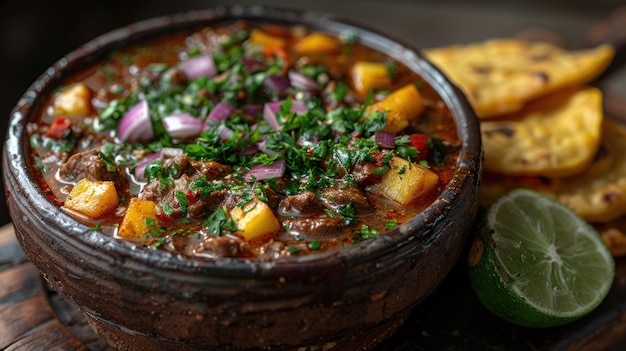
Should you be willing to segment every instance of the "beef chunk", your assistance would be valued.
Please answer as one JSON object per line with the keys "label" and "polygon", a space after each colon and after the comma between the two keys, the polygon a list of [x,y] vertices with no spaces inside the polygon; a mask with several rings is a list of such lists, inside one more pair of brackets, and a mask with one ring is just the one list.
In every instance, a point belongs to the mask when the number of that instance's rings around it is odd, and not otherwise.
{"label": "beef chunk", "polygon": [[[167,204],[173,209],[172,217],[181,217],[183,213],[180,203],[177,197],[177,192],[187,193],[189,181],[191,183],[191,179],[188,175],[183,175],[165,187],[163,187],[161,183],[157,178],[147,184],[138,195],[140,199],[153,201],[163,207]],[[192,216],[197,216],[201,215],[201,208],[195,208]],[[186,211],[189,211],[189,207],[187,207]]]}
{"label": "beef chunk", "polygon": [[203,175],[208,181],[224,178],[228,174],[232,173],[232,168],[228,165],[224,165],[214,161],[196,161],[188,157],[186,153],[175,157],[165,166],[169,169],[175,166],[178,170],[177,175],[178,178],[184,174],[197,179],[199,175]]}
{"label": "beef chunk", "polygon": [[183,69],[179,66],[175,66],[162,73],[161,77],[161,82],[168,85],[176,86],[180,86],[186,84],[188,80],[186,75]]}
{"label": "beef chunk", "polygon": [[380,182],[381,177],[373,174],[375,170],[379,168],[380,166],[373,162],[360,162],[355,164],[350,173],[352,177],[359,185],[364,186]]}
{"label": "beef chunk", "polygon": [[285,222],[290,232],[302,235],[311,240],[326,240],[335,239],[344,232],[344,223],[342,215],[336,214],[338,215],[331,216],[325,215],[313,217],[298,217],[286,220]]}
{"label": "beef chunk", "polygon": [[201,246],[195,249],[196,253],[203,255],[208,255],[212,257],[235,257],[240,255],[241,249],[241,241],[237,239],[230,237],[224,236],[219,237],[209,237],[202,240]]}
{"label": "beef chunk", "polygon": [[[173,210],[171,216],[177,218],[186,216],[190,218],[202,218],[224,204],[231,210],[241,199],[233,195],[225,189],[212,191],[207,195],[201,196],[194,186],[195,182],[201,179],[208,181],[219,181],[232,172],[230,166],[224,165],[214,161],[194,161],[184,154],[175,157],[166,164],[167,173],[175,175],[173,181],[164,185],[160,179],[156,178],[146,184],[138,195],[141,199],[154,201],[162,207],[168,205]],[[177,193],[186,193],[191,192],[186,208],[182,208]],[[171,172],[174,167],[177,172]]]}
{"label": "beef chunk", "polygon": [[365,195],[356,187],[333,186],[325,189],[321,195],[321,200],[326,207],[338,213],[339,209],[349,205],[351,202],[354,208],[356,216],[365,216],[372,213],[374,211],[374,207],[369,202]]}
{"label": "beef chunk", "polygon": [[72,155],[60,168],[59,175],[62,179],[69,181],[77,181],[84,178],[100,181],[112,181],[119,192],[123,192],[128,186],[128,178],[116,168],[112,171],[108,169],[107,165],[103,159],[99,155],[100,149],[96,148]]}
{"label": "beef chunk", "polygon": [[324,206],[317,198],[313,192],[307,191],[303,191],[295,195],[291,195],[286,197],[279,202],[278,209],[278,213],[285,216],[303,217],[321,214],[324,210]]}

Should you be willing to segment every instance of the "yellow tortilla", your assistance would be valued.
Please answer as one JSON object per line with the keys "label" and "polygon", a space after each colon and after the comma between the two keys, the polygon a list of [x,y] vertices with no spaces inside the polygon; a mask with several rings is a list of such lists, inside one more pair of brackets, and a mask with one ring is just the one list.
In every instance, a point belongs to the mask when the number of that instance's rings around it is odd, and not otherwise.
{"label": "yellow tortilla", "polygon": [[600,143],[601,129],[603,117],[602,94],[598,88],[589,88],[563,90],[541,98],[530,103],[516,113],[500,118],[481,121],[481,131],[485,158],[484,166],[486,171],[505,175],[524,176],[567,177],[581,172],[591,164]]}
{"label": "yellow tortilla", "polygon": [[565,178],[527,177],[511,177],[485,173],[481,187],[480,201],[483,207],[489,206],[496,198],[515,188],[529,188],[547,194],[573,210],[589,222],[608,222],[626,214],[626,150],[626,125],[615,121],[610,118],[604,118],[602,132],[602,150],[592,164],[581,173]]}
{"label": "yellow tortilla", "polygon": [[614,57],[614,49],[606,43],[591,49],[573,51],[569,51],[548,43],[526,41],[519,39],[492,39],[481,42],[430,49],[425,50],[426,56],[463,90],[479,118],[489,118],[517,111],[528,101],[566,87],[580,86],[594,79],[604,71]]}

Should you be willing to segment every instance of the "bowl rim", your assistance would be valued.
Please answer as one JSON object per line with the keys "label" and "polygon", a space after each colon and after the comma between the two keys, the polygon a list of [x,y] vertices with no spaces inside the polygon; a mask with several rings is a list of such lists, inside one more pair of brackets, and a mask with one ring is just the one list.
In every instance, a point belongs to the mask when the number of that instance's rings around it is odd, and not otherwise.
{"label": "bowl rim", "polygon": [[[225,269],[234,275],[282,276],[285,272],[314,267],[354,266],[389,254],[416,241],[422,241],[426,247],[436,234],[429,237],[418,235],[417,229],[434,227],[447,212],[450,205],[470,188],[478,184],[482,167],[482,150],[478,120],[462,91],[455,85],[414,46],[380,31],[333,14],[301,9],[290,9],[257,5],[232,5],[191,11],[146,19],[112,30],[93,39],[62,57],[37,78],[18,101],[11,113],[3,155],[5,168],[22,188],[20,192],[29,198],[33,212],[41,217],[52,216],[58,221],[72,226],[64,233],[57,233],[67,243],[85,251],[102,246],[108,254],[124,256],[124,260],[160,269],[192,272]],[[190,29],[200,26],[218,25],[233,20],[267,21],[299,24],[333,33],[356,32],[361,42],[398,60],[417,73],[438,93],[451,111],[462,145],[453,176],[441,194],[419,215],[378,237],[337,250],[300,256],[293,256],[270,261],[239,258],[197,259],[142,247],[119,238],[93,230],[64,212],[44,194],[35,180],[29,161],[21,150],[27,150],[26,125],[38,110],[42,100],[58,84],[72,75],[79,65],[78,72],[118,46],[126,46],[169,31]],[[17,165],[22,166],[26,171],[18,171]]]}

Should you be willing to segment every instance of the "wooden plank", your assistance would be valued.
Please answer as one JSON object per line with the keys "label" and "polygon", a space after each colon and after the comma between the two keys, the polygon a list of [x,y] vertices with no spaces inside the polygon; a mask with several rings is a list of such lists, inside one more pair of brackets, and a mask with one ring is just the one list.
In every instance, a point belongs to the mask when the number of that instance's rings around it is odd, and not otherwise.
{"label": "wooden plank", "polygon": [[31,298],[14,303],[0,305],[0,349],[4,349],[8,347],[23,336],[41,324],[49,321],[55,319],[54,313],[47,302],[44,293]]}
{"label": "wooden plank", "polygon": [[13,226],[10,224],[0,227],[0,270],[6,267],[9,267],[27,261],[26,255],[24,253],[21,249],[15,237],[13,230]]}
{"label": "wooden plank", "polygon": [[51,320],[46,323],[37,326],[24,335],[5,349],[7,351],[22,351],[45,350],[72,350],[81,351],[89,349],[77,339],[57,320]]}
{"label": "wooden plank", "polygon": [[33,265],[27,262],[28,263],[22,263],[16,266],[0,271],[0,306],[18,302],[31,298],[44,293],[42,285],[39,278],[40,274]]}
{"label": "wooden plank", "polygon": [[[22,335],[38,325],[55,318],[53,311],[47,301],[47,293],[36,269],[31,263],[22,263],[20,264],[0,271],[0,317],[0,349],[5,348]],[[11,247],[11,244],[3,247]]]}

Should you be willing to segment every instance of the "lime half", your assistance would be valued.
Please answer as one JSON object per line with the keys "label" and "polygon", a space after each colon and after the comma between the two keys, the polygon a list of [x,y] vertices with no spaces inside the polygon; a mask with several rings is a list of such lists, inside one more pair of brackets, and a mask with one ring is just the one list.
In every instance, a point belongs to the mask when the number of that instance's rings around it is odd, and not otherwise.
{"label": "lime half", "polygon": [[571,210],[551,198],[530,190],[516,189],[500,198],[490,207],[481,223],[476,237],[470,250],[468,270],[473,289],[485,307],[499,317],[518,325],[536,328],[557,326],[579,319],[594,310],[603,300],[611,288],[615,273],[615,263],[612,256],[593,227]]}

